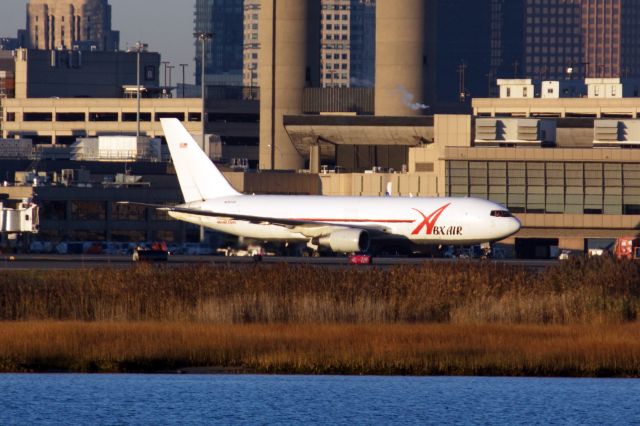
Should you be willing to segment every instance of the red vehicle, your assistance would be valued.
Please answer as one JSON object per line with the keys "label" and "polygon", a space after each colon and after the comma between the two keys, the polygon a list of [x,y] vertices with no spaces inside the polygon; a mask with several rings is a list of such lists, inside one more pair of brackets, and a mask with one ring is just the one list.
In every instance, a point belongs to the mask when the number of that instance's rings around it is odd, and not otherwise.
{"label": "red vehicle", "polygon": [[372,256],[365,254],[354,254],[349,256],[349,264],[356,265],[368,265],[372,263]]}
{"label": "red vehicle", "polygon": [[614,253],[617,259],[628,259],[626,260],[639,259],[640,257],[640,239],[633,237],[621,237],[616,240],[615,248]]}
{"label": "red vehicle", "polygon": [[153,242],[150,248],[141,247],[139,246],[134,250],[132,258],[133,262],[144,261],[167,261],[169,256],[168,248],[165,242]]}

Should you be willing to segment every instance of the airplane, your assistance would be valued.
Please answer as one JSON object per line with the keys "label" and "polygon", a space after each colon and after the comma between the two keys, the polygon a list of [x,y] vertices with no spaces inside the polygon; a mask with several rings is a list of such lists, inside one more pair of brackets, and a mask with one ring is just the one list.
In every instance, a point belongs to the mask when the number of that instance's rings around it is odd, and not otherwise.
{"label": "airplane", "polygon": [[384,247],[385,242],[403,240],[415,245],[471,245],[500,241],[518,232],[522,224],[505,208],[491,201],[473,198],[429,197],[382,197],[247,195],[237,192],[202,150],[181,123],[176,118],[162,118],[161,122],[184,199],[184,204],[173,206],[144,205],[166,211],[173,218],[243,238],[265,242],[304,243],[312,250],[329,250],[336,253],[367,253],[373,240]]}

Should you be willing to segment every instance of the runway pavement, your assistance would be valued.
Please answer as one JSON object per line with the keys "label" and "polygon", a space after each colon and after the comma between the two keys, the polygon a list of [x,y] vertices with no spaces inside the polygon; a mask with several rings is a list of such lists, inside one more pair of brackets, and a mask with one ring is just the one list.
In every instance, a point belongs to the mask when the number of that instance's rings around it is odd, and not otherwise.
{"label": "runway pavement", "polygon": [[[130,256],[98,255],[50,255],[16,254],[14,255],[0,255],[0,270],[68,270],[106,268],[128,268],[135,265]],[[411,257],[374,257],[372,265],[349,265],[347,257],[285,257],[265,256],[262,260],[262,264],[276,264],[281,263],[335,267],[369,268],[374,267],[391,267],[397,265],[419,265],[425,262],[495,262],[508,265],[524,266],[540,269],[556,264],[557,260],[484,260],[439,259]],[[178,255],[171,256],[167,262],[159,262],[154,264],[180,267],[200,264],[219,265],[232,265],[243,267],[257,264],[253,257],[196,256]]]}

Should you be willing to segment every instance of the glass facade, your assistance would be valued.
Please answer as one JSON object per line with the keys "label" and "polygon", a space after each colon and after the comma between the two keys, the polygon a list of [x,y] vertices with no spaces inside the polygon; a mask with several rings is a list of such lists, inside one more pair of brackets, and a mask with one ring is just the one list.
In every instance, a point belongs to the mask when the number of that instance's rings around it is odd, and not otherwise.
{"label": "glass facade", "polygon": [[525,77],[553,79],[595,77],[636,77],[640,72],[640,62],[638,58],[640,34],[638,23],[640,19],[640,8],[636,0],[526,0],[524,33],[525,37]]}
{"label": "glass facade", "polygon": [[523,13],[523,0],[433,0],[428,3],[427,46],[426,64],[433,74],[427,94],[434,97],[435,102],[454,102],[467,101],[472,97],[485,97],[495,92],[495,79],[500,78],[513,78],[515,68],[522,67]]}
{"label": "glass facade", "polygon": [[352,0],[351,5],[351,42],[350,57],[351,65],[350,86],[354,87],[373,87],[375,80],[375,42],[376,38],[375,13],[375,0]]}
{"label": "glass facade", "polygon": [[493,161],[446,161],[446,191],[449,196],[467,196],[488,199],[506,206],[511,211],[517,213],[583,214],[640,215],[640,164],[635,164],[608,162],[541,162]]}
{"label": "glass facade", "polygon": [[[244,5],[244,0],[197,0],[195,6],[195,32],[202,32],[214,34],[212,41],[208,42],[205,54],[205,67],[206,83],[214,85],[242,85],[244,37],[243,31]],[[196,58],[196,84],[199,85],[201,81],[201,62],[202,54],[200,41],[196,40],[195,44]]]}

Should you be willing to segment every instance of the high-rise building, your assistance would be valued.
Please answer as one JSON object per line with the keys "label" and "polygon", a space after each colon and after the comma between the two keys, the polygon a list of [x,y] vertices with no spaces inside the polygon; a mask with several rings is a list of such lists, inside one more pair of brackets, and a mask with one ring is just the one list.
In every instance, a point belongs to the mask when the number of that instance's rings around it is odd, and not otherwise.
{"label": "high-rise building", "polygon": [[[372,86],[375,73],[375,0],[321,0],[317,26],[311,18],[308,24],[317,27],[317,38],[321,50],[318,70],[309,70],[313,75],[318,74],[321,84],[326,87]],[[258,64],[261,46],[258,39],[260,14],[263,7],[261,0],[197,0],[195,14],[196,32],[214,33],[211,52],[206,52],[206,72],[208,84],[257,86],[259,77]],[[196,84],[200,83],[200,43],[196,43]],[[314,8],[309,14],[317,13]]]}
{"label": "high-rise building", "polygon": [[518,73],[517,77],[529,77],[537,79],[546,79],[559,80],[568,77],[584,77],[584,69],[581,65],[583,61],[583,34],[581,24],[581,0],[525,0],[524,42],[524,66]]}
{"label": "high-rise building", "polygon": [[425,98],[430,107],[428,113],[449,112],[459,111],[461,106],[466,108],[472,98],[488,96],[497,93],[496,78],[513,78],[515,71],[523,69],[523,32],[524,0],[427,0],[425,45],[426,49],[424,61],[426,65],[425,80]]}
{"label": "high-rise building", "polygon": [[260,0],[244,0],[244,29],[243,68],[243,85],[247,87],[255,87],[258,83],[258,63],[260,47],[258,37],[260,5]]}
{"label": "high-rise building", "polygon": [[490,43],[490,72],[488,76],[489,82],[489,96],[495,91],[494,83],[497,78],[515,78],[523,64],[523,38],[524,34],[523,23],[524,14],[523,5],[523,0],[491,0],[490,32],[491,36]]}
{"label": "high-rise building", "polygon": [[119,50],[119,32],[111,30],[111,7],[106,0],[29,0],[27,7],[27,27],[26,44],[28,48],[44,50],[69,49],[112,51]]}
{"label": "high-rise building", "polygon": [[351,26],[351,47],[350,51],[351,67],[350,86],[373,86],[375,79],[375,39],[376,29],[375,24],[376,14],[375,0],[359,0],[352,1]]}
{"label": "high-rise building", "polygon": [[525,14],[524,67],[523,76],[544,79],[582,78],[589,77],[640,77],[640,4],[634,0],[526,0]]}
{"label": "high-rise building", "polygon": [[425,60],[427,65],[426,90],[426,98],[431,107],[431,112],[443,111],[469,102],[472,97],[485,97],[495,89],[495,78],[506,77],[511,68],[512,62],[517,61],[518,53],[522,48],[522,36],[521,23],[522,9],[514,6],[520,0],[428,0],[427,5],[427,21],[426,38],[427,52]]}
{"label": "high-rise building", "polygon": [[[205,54],[205,83],[209,85],[220,85],[241,86],[243,79],[243,60],[244,38],[243,28],[244,10],[243,0],[196,0],[195,9],[195,32],[202,32],[214,34],[212,40],[208,42]],[[202,44],[197,39],[195,43],[196,81],[197,86],[201,83],[201,72]]]}
{"label": "high-rise building", "polygon": [[9,51],[14,50],[20,47],[20,43],[18,38],[13,38],[3,37],[1,38],[0,39],[0,51]]}
{"label": "high-rise building", "polygon": [[321,26],[320,30],[321,50],[321,83],[323,87],[348,87],[352,85],[372,85],[374,77],[375,61],[375,0],[321,0]]}
{"label": "high-rise building", "polygon": [[350,60],[351,38],[351,0],[322,0],[321,25],[321,83],[323,87],[348,87],[350,79]]}
{"label": "high-rise building", "polygon": [[613,77],[640,76],[640,3],[635,0],[582,0],[582,21],[584,62],[587,76],[592,77]]}

